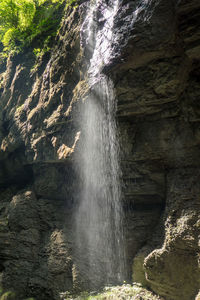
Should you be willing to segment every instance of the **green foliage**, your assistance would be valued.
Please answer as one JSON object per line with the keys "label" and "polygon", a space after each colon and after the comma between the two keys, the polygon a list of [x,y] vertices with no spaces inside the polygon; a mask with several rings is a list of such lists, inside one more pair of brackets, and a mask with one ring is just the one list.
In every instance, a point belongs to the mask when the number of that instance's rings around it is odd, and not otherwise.
{"label": "green foliage", "polygon": [[60,9],[66,3],[69,5],[73,5],[78,1],[74,0],[0,0],[0,41],[4,47],[4,53],[7,53],[13,51],[17,52],[21,51],[24,47],[28,47],[35,41],[37,45],[37,48],[41,47],[42,48],[45,41],[47,45],[53,36],[55,36],[61,19]]}
{"label": "green foliage", "polygon": [[73,6],[77,5],[79,1],[75,0],[68,0],[67,3],[68,6]]}
{"label": "green foliage", "polygon": [[4,51],[9,50],[14,48],[18,39],[18,43],[22,41],[24,37],[24,32],[30,27],[33,22],[33,20],[36,10],[34,3],[30,0],[24,0],[26,1],[18,0],[1,0],[0,9],[0,40],[4,46]]}
{"label": "green foliage", "polygon": [[6,292],[0,297],[0,300],[15,300],[16,298],[15,293],[10,291]]}
{"label": "green foliage", "polygon": [[[0,287],[0,300],[17,300],[18,296],[17,298],[15,293],[11,291],[3,292],[3,291]],[[35,298],[31,297],[32,298],[27,298],[23,300],[36,300]]]}

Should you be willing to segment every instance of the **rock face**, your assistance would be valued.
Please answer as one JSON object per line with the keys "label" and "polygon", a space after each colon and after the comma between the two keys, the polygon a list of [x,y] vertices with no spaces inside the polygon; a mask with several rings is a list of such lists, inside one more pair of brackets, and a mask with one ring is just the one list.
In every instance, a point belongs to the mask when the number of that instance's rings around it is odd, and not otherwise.
{"label": "rock face", "polygon": [[38,299],[59,299],[59,292],[71,290],[76,281],[72,258],[72,208],[74,200],[72,191],[76,190],[76,185],[71,157],[78,139],[78,135],[71,112],[75,103],[79,98],[79,91],[83,92],[85,87],[80,74],[81,55],[79,37],[79,32],[81,21],[81,11],[68,9],[51,58],[48,52],[36,62],[31,50],[22,56],[16,56],[8,59],[7,66],[1,65],[3,81],[1,90],[0,129],[1,144],[0,157],[1,161],[0,182],[1,215],[0,222],[0,261],[1,285],[4,290],[14,290],[17,294],[17,300],[32,296]]}
{"label": "rock face", "polygon": [[[132,33],[132,37],[125,51],[124,64],[115,72],[114,77],[117,83],[116,87],[118,100],[118,113],[122,139],[125,192],[125,201],[132,204],[132,216],[133,232],[130,238],[132,244],[129,251],[138,250],[138,243],[140,242],[140,249],[134,258],[133,269],[133,279],[146,285],[167,299],[194,299],[200,286],[199,251],[199,214],[200,210],[199,191],[199,124],[197,99],[199,98],[199,39],[197,34],[199,26],[199,4],[194,1],[189,3],[182,1],[176,6],[174,2],[159,1],[155,4],[151,1],[152,9],[145,11],[146,23],[138,14]],[[138,215],[140,219],[140,223],[135,220]],[[152,232],[152,226],[157,223]]]}
{"label": "rock face", "polygon": [[[123,203],[126,216],[126,245],[130,278],[133,269],[133,279],[140,282],[168,300],[194,300],[200,285],[199,239],[200,187],[199,181],[200,169],[200,110],[198,101],[200,96],[200,48],[199,29],[200,5],[199,1],[152,0],[143,2],[138,1],[122,1],[114,29],[113,52],[112,61],[103,69],[114,81],[118,103],[118,111],[117,115],[121,149],[121,163],[123,175]],[[67,10],[59,33],[55,41],[55,46],[51,53],[47,53],[36,62],[31,50],[8,59],[7,64],[0,64],[0,165],[0,277],[1,285],[4,290],[14,290],[17,294],[17,300],[32,296],[39,300],[59,299],[59,292],[80,288],[81,277],[73,253],[73,214],[78,201],[76,192],[78,187],[75,164],[75,154],[81,137],[78,120],[82,99],[87,96],[88,88],[85,75],[86,65],[84,58],[85,53],[80,45],[80,27],[84,17],[85,3],[78,8]]]}

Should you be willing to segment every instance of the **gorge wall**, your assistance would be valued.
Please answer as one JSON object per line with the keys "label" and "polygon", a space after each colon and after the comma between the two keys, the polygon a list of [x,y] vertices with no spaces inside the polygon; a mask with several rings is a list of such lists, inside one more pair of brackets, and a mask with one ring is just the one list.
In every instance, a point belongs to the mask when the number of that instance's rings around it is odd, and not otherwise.
{"label": "gorge wall", "polygon": [[[200,226],[199,214],[200,210],[200,108],[199,104],[200,90],[200,4],[198,0],[186,1],[165,0],[129,1],[123,0],[114,27],[113,55],[112,60],[108,65],[102,66],[102,70],[113,80],[118,103],[117,117],[121,152],[121,161],[123,185],[123,205],[126,218],[125,231],[129,279],[133,276],[134,281],[140,282],[168,300],[194,300],[198,292],[200,284],[199,238]],[[59,299],[59,293],[68,290],[79,290],[85,288],[84,275],[79,272],[79,262],[74,254],[74,212],[78,203],[78,193],[77,170],[75,162],[81,136],[78,119],[84,98],[86,102],[89,90],[85,73],[90,55],[84,48],[84,41],[80,41],[80,29],[84,19],[87,1],[76,8],[69,8],[65,13],[60,31],[55,40],[55,45],[51,52],[45,54],[35,62],[35,58],[31,50],[8,58],[7,62],[0,65],[0,242],[0,279],[3,289],[17,291],[17,300],[32,296],[39,300]],[[104,24],[100,9],[98,19]]]}

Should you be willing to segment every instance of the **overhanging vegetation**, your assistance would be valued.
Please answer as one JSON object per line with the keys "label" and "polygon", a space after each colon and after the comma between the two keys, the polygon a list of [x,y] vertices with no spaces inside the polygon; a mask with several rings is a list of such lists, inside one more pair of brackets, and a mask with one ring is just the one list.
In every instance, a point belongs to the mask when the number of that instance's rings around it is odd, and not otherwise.
{"label": "overhanging vegetation", "polygon": [[55,36],[62,17],[61,11],[66,7],[64,6],[75,5],[77,1],[75,0],[1,0],[0,7],[0,41],[3,46],[3,55],[6,56],[11,52],[20,52],[24,47],[28,47],[34,40],[38,48],[48,45],[53,36]]}

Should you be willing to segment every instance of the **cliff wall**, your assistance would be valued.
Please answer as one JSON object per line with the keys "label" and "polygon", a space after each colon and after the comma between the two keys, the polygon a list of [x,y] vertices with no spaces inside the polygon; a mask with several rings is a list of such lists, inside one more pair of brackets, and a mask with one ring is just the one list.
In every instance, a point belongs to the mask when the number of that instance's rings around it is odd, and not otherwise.
{"label": "cliff wall", "polygon": [[[199,181],[200,153],[200,110],[199,106],[200,50],[200,6],[199,1],[151,0],[141,7],[141,1],[122,1],[114,29],[113,56],[111,63],[101,67],[114,81],[118,103],[117,115],[121,152],[121,162],[123,177],[123,204],[126,217],[126,245],[128,256],[129,278],[133,275],[133,280],[140,282],[168,300],[194,300],[200,286],[199,243],[198,239],[200,228],[199,214],[200,210],[200,185]],[[59,292],[81,288],[83,274],[79,274],[79,270],[74,253],[74,242],[73,214],[78,202],[77,195],[77,170],[74,163],[81,136],[78,120],[83,98],[87,100],[88,87],[85,73],[90,55],[84,49],[84,41],[80,42],[80,29],[86,10],[87,1],[77,8],[67,10],[53,49],[36,60],[31,50],[10,58],[0,65],[0,165],[0,278],[3,289],[17,291],[17,300],[32,297],[42,300],[51,299],[59,299]]]}

